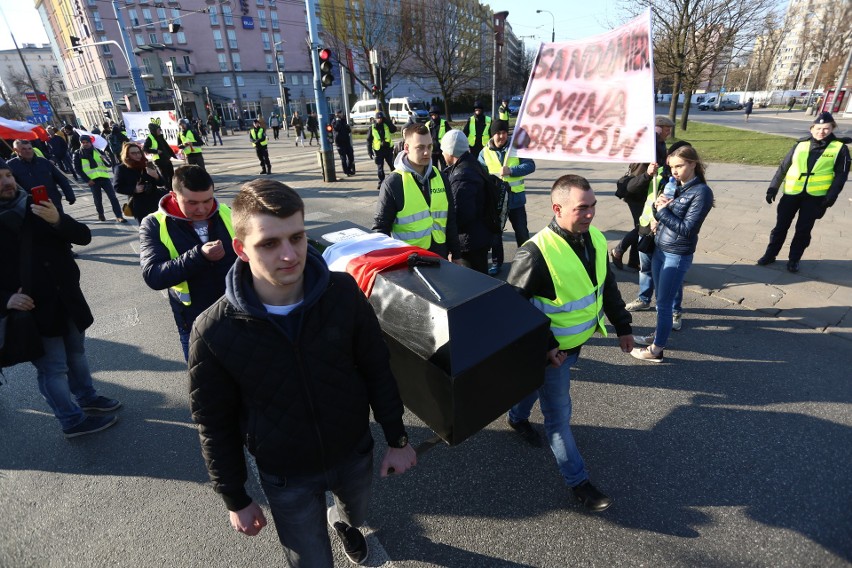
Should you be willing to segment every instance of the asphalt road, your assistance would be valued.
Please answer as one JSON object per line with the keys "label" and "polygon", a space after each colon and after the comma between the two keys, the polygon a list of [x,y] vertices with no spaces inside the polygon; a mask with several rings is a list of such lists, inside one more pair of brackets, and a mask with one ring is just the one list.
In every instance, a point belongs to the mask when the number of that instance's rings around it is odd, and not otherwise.
{"label": "asphalt road", "polygon": [[[526,447],[500,419],[457,447],[440,446],[423,455],[418,467],[402,476],[376,480],[368,531],[373,554],[368,565],[390,567],[740,566],[839,567],[852,563],[852,385],[849,380],[852,353],[847,340],[752,310],[722,298],[687,291],[685,330],[675,333],[676,346],[661,365],[643,364],[618,351],[614,338],[591,340],[573,373],[574,429],[594,482],[616,499],[611,510],[590,516],[571,501],[549,451]],[[210,489],[188,410],[187,381],[176,330],[165,297],[140,281],[135,227],[96,222],[92,201],[82,192],[69,213],[92,225],[94,242],[79,249],[84,289],[97,319],[86,341],[89,359],[100,391],[125,402],[117,426],[97,435],[66,441],[37,390],[33,368],[25,364],[8,370],[0,399],[0,566],[10,568],[83,566],[181,567],[280,566],[283,558],[271,526],[255,539],[238,536],[230,528],[222,501]],[[343,184],[320,184],[315,153],[285,139],[270,144],[275,177],[296,186],[306,199],[308,226],[344,220],[369,225],[375,176],[362,148],[357,148],[359,175]],[[229,203],[241,182],[253,178],[259,168],[246,140],[226,138],[227,147],[205,149],[221,198]],[[409,412],[405,418],[413,443],[427,439],[432,433]],[[622,294],[629,299],[636,294],[635,275],[619,273]],[[634,323],[641,332],[653,325],[654,313],[639,313]],[[598,207],[602,217],[624,207],[611,198]],[[335,545],[336,567],[350,565]],[[545,187],[547,179],[530,179],[531,191]],[[248,489],[263,503],[254,475]],[[536,408],[532,422],[542,424]]]}

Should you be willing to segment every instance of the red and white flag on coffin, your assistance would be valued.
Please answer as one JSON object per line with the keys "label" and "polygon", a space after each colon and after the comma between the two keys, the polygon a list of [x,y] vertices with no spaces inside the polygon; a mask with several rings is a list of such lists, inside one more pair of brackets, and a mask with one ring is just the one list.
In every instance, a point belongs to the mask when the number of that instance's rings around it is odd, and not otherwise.
{"label": "red and white flag on coffin", "polygon": [[654,162],[655,156],[653,57],[651,34],[651,14],[649,8],[645,13],[617,29],[594,37],[565,42],[541,44],[520,109],[514,131],[509,154],[525,158],[564,161],[599,162]]}
{"label": "red and white flag on coffin", "polygon": [[[441,257],[427,250],[378,233],[365,233],[357,229],[356,232],[350,233],[342,240],[330,246],[323,252],[323,256],[330,270],[348,273],[353,276],[364,293],[369,297],[377,274],[383,271],[407,265],[408,255],[417,252],[420,256]],[[328,240],[334,240],[327,235],[323,236]]]}

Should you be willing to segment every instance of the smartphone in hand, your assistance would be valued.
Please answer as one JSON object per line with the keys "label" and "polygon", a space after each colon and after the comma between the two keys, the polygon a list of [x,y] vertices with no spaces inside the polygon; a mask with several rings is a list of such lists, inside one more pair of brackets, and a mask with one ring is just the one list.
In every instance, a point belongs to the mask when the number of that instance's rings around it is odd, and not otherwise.
{"label": "smartphone in hand", "polygon": [[33,202],[38,205],[40,205],[49,200],[46,187],[47,186],[41,185],[40,186],[36,186],[31,189],[31,194],[33,198]]}

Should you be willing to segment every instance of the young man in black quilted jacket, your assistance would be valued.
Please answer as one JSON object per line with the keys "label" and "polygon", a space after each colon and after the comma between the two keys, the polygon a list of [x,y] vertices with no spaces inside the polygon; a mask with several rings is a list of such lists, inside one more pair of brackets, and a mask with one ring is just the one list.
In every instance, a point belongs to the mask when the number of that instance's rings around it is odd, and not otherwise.
{"label": "young man in black quilted jacket", "polygon": [[[390,472],[401,473],[416,464],[416,455],[408,442],[402,418],[403,407],[389,364],[389,354],[372,308],[350,274],[330,272],[319,254],[306,243],[303,202],[296,192],[280,182],[264,179],[245,184],[233,203],[234,248],[239,258],[228,275],[225,295],[197,318],[191,337],[189,361],[192,416],[199,428],[203,453],[215,491],[224,498],[234,530],[253,537],[267,524],[263,511],[245,491],[246,469],[243,447],[253,454],[287,560],[294,567],[333,567],[333,558],[325,522],[335,530],[350,560],[361,565],[369,557],[366,540],[357,528],[366,518],[372,477],[373,440],[369,428],[370,409],[383,430],[388,446],[380,470],[383,477]],[[325,491],[332,491],[336,505],[326,510]]]}

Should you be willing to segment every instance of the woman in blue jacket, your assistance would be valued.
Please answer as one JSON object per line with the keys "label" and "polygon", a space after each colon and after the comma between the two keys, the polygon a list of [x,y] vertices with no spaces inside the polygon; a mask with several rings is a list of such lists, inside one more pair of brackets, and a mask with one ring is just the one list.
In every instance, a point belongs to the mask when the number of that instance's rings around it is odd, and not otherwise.
{"label": "woman in blue jacket", "polygon": [[705,168],[694,148],[690,146],[682,146],[670,154],[667,160],[672,173],[679,184],[675,194],[671,199],[662,194],[656,199],[654,206],[655,219],[651,225],[655,235],[656,248],[653,254],[652,269],[655,286],[657,309],[657,322],[654,334],[646,337],[636,337],[636,342],[648,347],[636,348],[630,353],[637,359],[655,362],[663,361],[663,352],[672,328],[672,316],[674,297],[682,285],[686,274],[692,263],[700,229],[713,204],[714,196],[705,179]]}

